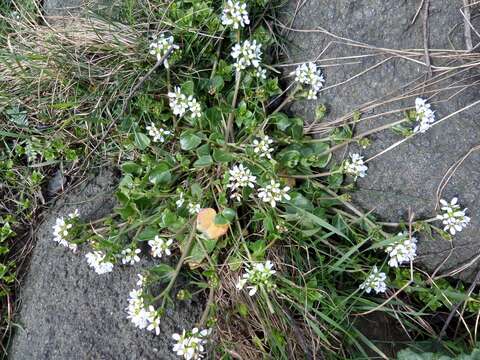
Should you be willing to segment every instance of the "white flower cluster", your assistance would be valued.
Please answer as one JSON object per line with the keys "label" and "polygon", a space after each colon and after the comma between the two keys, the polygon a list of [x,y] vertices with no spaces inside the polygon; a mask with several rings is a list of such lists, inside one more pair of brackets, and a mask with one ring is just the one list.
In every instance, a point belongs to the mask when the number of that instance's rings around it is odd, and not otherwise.
{"label": "white flower cluster", "polygon": [[236,1],[228,0],[223,10],[221,18],[222,24],[226,26],[231,26],[235,29],[239,29],[239,27],[244,27],[250,23],[249,17],[246,8],[246,3],[240,1]]}
{"label": "white flower cluster", "polygon": [[[150,54],[156,56],[158,62],[160,61],[170,48],[177,49],[180,47],[174,44],[174,39],[172,36],[166,37],[163,33],[158,37],[153,35],[153,41],[150,45]],[[170,67],[166,58],[163,63],[166,69]]]}
{"label": "white flower cluster", "polygon": [[382,272],[379,272],[379,271],[376,266],[374,266],[371,272],[366,279],[364,283],[362,283],[359,287],[360,289],[364,289],[366,293],[370,293],[373,289],[378,295],[378,293],[382,293],[386,291],[386,284],[385,282],[386,278],[386,274]]}
{"label": "white flower cluster", "polygon": [[69,230],[73,227],[75,219],[76,219],[80,216],[77,208],[73,213],[68,214],[67,219],[63,217],[57,218],[54,226],[53,227],[53,232],[54,238],[53,240],[61,245],[67,247],[75,253],[78,247],[77,244],[72,243],[68,241]]}
{"label": "white flower cluster", "polygon": [[166,137],[172,135],[172,131],[166,130],[162,128],[157,128],[152,122],[151,125],[147,126],[146,129],[152,138],[154,142],[158,142],[163,143],[165,142]]}
{"label": "white flower cluster", "polygon": [[94,268],[95,272],[99,274],[104,274],[112,271],[113,269],[113,263],[110,262],[105,260],[106,256],[107,255],[100,251],[96,251],[88,253],[85,256],[90,267]]}
{"label": "white flower cluster", "polygon": [[176,86],[173,92],[168,93],[169,100],[169,104],[172,110],[174,115],[181,117],[189,110],[192,118],[196,118],[201,116],[201,106],[199,102],[191,95],[187,97],[186,95],[182,93],[180,87]]}
{"label": "white flower cluster", "polygon": [[434,111],[431,110],[430,105],[427,101],[421,98],[416,98],[415,102],[416,112],[416,120],[418,123],[414,129],[414,133],[418,132],[422,133],[429,129],[431,125],[435,122],[435,116]]}
{"label": "white flower cluster", "polygon": [[417,239],[414,237],[409,237],[408,233],[400,232],[397,236],[402,238],[388,246],[385,251],[389,254],[390,258],[387,264],[392,267],[397,267],[403,263],[413,261],[416,256],[417,243]]}
{"label": "white flower cluster", "polygon": [[269,159],[272,159],[271,153],[274,151],[273,147],[269,146],[273,143],[273,139],[266,135],[258,139],[254,139],[253,142],[254,152],[256,155],[257,153],[260,158],[265,157]]}
{"label": "white flower cluster", "polygon": [[188,205],[188,210],[190,215],[194,215],[198,214],[201,210],[201,205],[198,203],[191,203],[191,201]]}
{"label": "white flower cluster", "polygon": [[271,261],[268,260],[264,263],[256,263],[252,268],[247,268],[246,273],[243,274],[236,285],[237,290],[242,290],[248,282],[247,290],[249,288],[249,296],[253,296],[257,292],[259,287],[263,287],[269,290],[275,286],[271,278],[277,272],[273,269],[273,265]]}
{"label": "white flower cluster", "polygon": [[359,153],[353,153],[355,154],[350,154],[350,160],[346,160],[344,164],[344,170],[345,174],[353,176],[355,181],[358,177],[362,178],[366,176],[366,174],[368,167],[364,164],[363,157],[358,154]]}
{"label": "white flower cluster", "polygon": [[[155,332],[156,336],[160,334],[160,317],[158,313],[153,306],[146,307],[143,298],[143,293],[142,288],[132,290],[129,294],[128,305],[126,309],[127,313],[127,318],[132,321],[135,326],[141,329],[146,329],[149,331]],[[142,275],[138,275],[140,279],[136,284],[143,287],[144,279]]]}
{"label": "white flower cluster", "polygon": [[318,69],[316,64],[312,62],[308,62],[298,66],[295,71],[295,81],[301,84],[308,85],[310,86],[307,96],[308,99],[317,99],[317,94],[322,87],[325,81],[324,77],[320,69]]}
{"label": "white flower cluster", "polygon": [[231,198],[240,201],[242,197],[241,190],[246,187],[254,188],[254,185],[256,181],[256,177],[252,174],[249,168],[243,166],[243,164],[233,166],[229,171],[229,184],[226,186],[232,190]]}
{"label": "white flower cluster", "polygon": [[255,68],[259,68],[261,59],[261,44],[257,44],[256,39],[251,42],[249,40],[245,40],[242,45],[238,44],[235,45],[232,50],[231,55],[236,61],[234,65],[235,69],[239,71],[243,70],[252,65]]}
{"label": "white flower cluster", "polygon": [[154,239],[148,241],[148,244],[151,248],[151,253],[153,257],[155,257],[162,258],[164,252],[167,257],[171,255],[170,247],[173,243],[173,239],[165,240],[159,236],[157,234]]}
{"label": "white flower cluster", "polygon": [[176,204],[178,208],[182,207],[185,201],[184,194],[183,192],[180,192],[179,197],[176,201]]}
{"label": "white flower cluster", "polygon": [[448,231],[451,235],[455,235],[457,232],[461,232],[469,223],[471,219],[466,214],[467,209],[460,210],[460,205],[458,205],[458,198],[454,197],[449,203],[443,199],[440,200],[441,206],[442,204],[441,210],[443,210],[443,214],[437,215],[437,219],[442,221],[444,227],[444,231]]}
{"label": "white flower cluster", "polygon": [[181,334],[176,333],[171,336],[177,342],[173,347],[173,351],[179,356],[183,356],[184,359],[189,360],[194,360],[203,358],[203,354],[205,350],[204,346],[207,342],[207,338],[211,333],[211,329],[206,329],[200,330],[197,328],[193,328],[189,333],[184,330]]}
{"label": "white flower cluster", "polygon": [[275,208],[277,202],[284,200],[290,200],[291,198],[288,192],[290,189],[290,187],[286,186],[282,189],[280,188],[281,184],[275,181],[276,180],[271,180],[270,184],[266,185],[265,187],[258,190],[258,196],[263,202],[270,203],[271,206]]}
{"label": "white flower cluster", "polygon": [[138,256],[141,252],[142,251],[138,248],[135,249],[127,248],[121,251],[122,258],[122,264],[128,264],[133,265],[138,262],[140,261],[140,257]]}

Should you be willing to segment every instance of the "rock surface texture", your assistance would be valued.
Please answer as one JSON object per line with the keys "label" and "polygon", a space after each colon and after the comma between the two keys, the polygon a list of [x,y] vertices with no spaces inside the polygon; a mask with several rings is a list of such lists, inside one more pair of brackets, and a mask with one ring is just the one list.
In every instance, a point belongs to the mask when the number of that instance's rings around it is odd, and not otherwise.
{"label": "rock surface texture", "polygon": [[[308,0],[304,1],[291,1],[284,18],[284,34],[290,39],[288,64],[316,60],[326,75],[326,85],[315,101],[296,102],[290,110],[312,122],[317,105],[326,104],[330,110],[324,122],[338,120],[356,110],[361,110],[363,118],[369,119],[356,124],[355,134],[404,118],[403,111],[376,116],[386,112],[414,107],[416,96],[429,97],[438,120],[480,100],[479,71],[443,71],[438,67],[454,65],[432,54],[432,80],[442,80],[422,88],[428,69],[425,65],[424,46],[423,10],[412,25],[413,19],[422,1],[346,0],[326,1]],[[480,102],[468,109],[450,117],[422,134],[417,135],[368,162],[368,176],[358,181],[358,189],[353,195],[354,203],[366,212],[371,210],[382,219],[395,222],[407,221],[410,209],[418,220],[436,216],[437,191],[447,170],[475,146],[480,144]],[[472,219],[470,226],[454,237],[453,241],[420,239],[418,263],[433,272],[442,263],[438,273],[447,273],[472,261],[480,254],[480,151],[475,150],[458,169],[442,192],[441,197],[449,200],[457,195],[462,206],[468,208],[468,214]],[[465,50],[463,18],[460,12],[463,2],[459,0],[430,0],[428,41],[430,49]],[[364,149],[353,147],[342,150],[341,155],[346,155],[350,152],[361,152],[365,159],[375,156],[403,138],[390,130],[369,135],[372,145]],[[417,55],[409,60],[397,52],[382,49],[417,49]],[[476,262],[458,275],[469,280],[479,267]],[[367,104],[384,102],[400,97],[383,105],[368,109]],[[478,27],[478,18],[471,21]],[[402,96],[410,90],[409,96]]]}
{"label": "rock surface texture", "polygon": [[126,266],[116,265],[113,272],[98,276],[87,264],[84,254],[89,251],[88,246],[81,246],[76,254],[53,241],[52,228],[57,216],[62,216],[71,212],[75,209],[79,209],[82,219],[87,221],[97,219],[110,213],[114,205],[115,176],[109,171],[103,171],[60,200],[46,217],[37,232],[37,243],[32,255],[30,268],[20,295],[21,302],[19,317],[15,320],[20,327],[15,334],[10,351],[10,359],[17,360],[62,359],[116,359],[177,359],[176,355],[171,351],[172,344],[171,333],[191,328],[201,314],[201,306],[193,300],[179,303],[174,310],[167,311],[161,322],[161,332],[159,336],[145,330],[137,330],[126,317],[129,292],[136,287],[137,274],[153,262],[144,255],[141,261],[134,266]]}

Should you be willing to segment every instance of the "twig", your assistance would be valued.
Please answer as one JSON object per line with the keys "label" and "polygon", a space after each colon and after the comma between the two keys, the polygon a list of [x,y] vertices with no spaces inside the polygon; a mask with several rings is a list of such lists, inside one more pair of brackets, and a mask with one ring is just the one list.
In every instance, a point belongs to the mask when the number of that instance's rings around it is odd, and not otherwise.
{"label": "twig", "polygon": [[424,49],[425,53],[425,63],[428,70],[428,78],[431,78],[432,74],[431,62],[430,58],[429,49],[429,29],[428,24],[429,8],[430,0],[425,0],[424,3],[423,24]]}
{"label": "twig", "polygon": [[[438,337],[438,339],[440,342],[445,335],[447,328],[449,324],[453,318],[454,315],[457,311],[459,307],[463,304],[465,300],[463,300],[458,303],[454,305],[443,327],[442,328]],[[473,282],[470,286],[467,292],[466,297],[470,297],[477,283],[480,279],[480,270],[478,270],[478,271],[475,278]]]}
{"label": "twig", "polygon": [[122,112],[123,113],[126,109],[130,100],[144,83],[160,65],[162,65],[174,49],[174,46],[171,46],[167,51],[156,63],[139,81],[133,88],[125,100],[123,105]]}
{"label": "twig", "polygon": [[469,0],[463,0],[464,6],[464,11],[463,15],[464,19],[464,30],[465,42],[467,50],[468,51],[472,51],[473,47],[472,37],[471,32],[471,21],[470,23],[471,16],[471,12],[469,4]]}

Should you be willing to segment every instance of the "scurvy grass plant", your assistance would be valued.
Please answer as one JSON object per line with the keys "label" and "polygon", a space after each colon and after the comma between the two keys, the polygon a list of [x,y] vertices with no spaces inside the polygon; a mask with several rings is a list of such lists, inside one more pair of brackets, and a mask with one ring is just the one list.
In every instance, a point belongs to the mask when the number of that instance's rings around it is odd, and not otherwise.
{"label": "scurvy grass plant", "polygon": [[[353,153],[339,165],[332,162],[331,149],[343,139],[337,133],[328,141],[304,135],[304,119],[282,111],[289,102],[298,99],[314,100],[327,79],[318,65],[307,61],[285,76],[295,84],[283,98],[277,70],[272,64],[276,35],[267,29],[276,4],[260,0],[252,2],[196,0],[171,2],[168,7],[154,1],[143,7],[123,6],[116,23],[100,19],[80,25],[93,31],[84,35],[89,41],[75,43],[75,32],[69,33],[73,40],[59,47],[52,32],[44,37],[33,27],[32,43],[41,39],[41,48],[18,40],[14,49],[25,56],[13,59],[6,55],[2,74],[11,87],[10,95],[26,100],[30,91],[41,92],[48,101],[40,101],[28,107],[38,109],[38,124],[53,117],[58,119],[54,140],[39,131],[36,136],[16,137],[14,159],[32,164],[73,164],[81,158],[85,163],[99,147],[118,162],[123,173],[116,193],[118,204],[114,214],[93,224],[79,224],[78,217],[60,214],[51,238],[68,249],[88,249],[84,263],[101,276],[137,262],[143,255],[155,258],[159,264],[139,275],[137,287],[130,292],[125,316],[135,326],[156,335],[172,337],[172,352],[186,359],[197,359],[212,351],[211,358],[267,358],[282,359],[367,357],[367,350],[385,355],[357,329],[355,318],[380,310],[408,328],[412,340],[434,338],[425,310],[451,305],[451,300],[411,267],[417,253],[414,233],[425,230],[443,232],[425,222],[406,224],[396,236],[348,203],[351,181],[367,176],[368,169],[360,153]],[[178,329],[176,334],[161,334],[158,328],[165,310],[198,290],[205,296],[205,310],[194,329]],[[442,208],[445,231],[458,232],[469,222],[454,200]],[[413,132],[425,132],[435,119],[427,101],[418,98],[409,117],[418,123]],[[15,127],[24,120],[25,104],[4,104]],[[18,168],[6,159],[0,164],[12,183]],[[26,79],[42,78],[45,71],[56,75],[26,90]],[[12,237],[11,218],[6,216],[1,236]],[[188,287],[179,289],[175,282],[181,275],[192,281]],[[39,173],[30,180],[37,186],[44,173]],[[22,60],[31,66],[21,68],[22,79],[17,76]],[[469,301],[470,309],[478,309],[478,299]],[[331,168],[327,176],[316,176],[323,168]],[[8,22],[26,31],[16,18]],[[44,54],[30,53],[32,47]],[[395,293],[403,289],[406,295]]]}

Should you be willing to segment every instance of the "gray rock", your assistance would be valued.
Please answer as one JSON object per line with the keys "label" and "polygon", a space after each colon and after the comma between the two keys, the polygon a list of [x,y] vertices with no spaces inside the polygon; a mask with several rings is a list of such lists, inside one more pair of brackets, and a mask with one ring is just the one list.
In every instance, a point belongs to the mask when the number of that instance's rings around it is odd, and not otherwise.
{"label": "gray rock", "polygon": [[171,350],[172,343],[171,334],[193,326],[194,321],[199,319],[201,312],[201,305],[198,299],[179,303],[162,318],[161,327],[161,334],[157,336],[145,330],[138,330],[127,320],[125,310],[130,289],[136,288],[137,274],[154,262],[145,257],[135,266],[115,266],[114,271],[103,275],[96,274],[86,263],[85,254],[89,250],[87,245],[81,247],[75,254],[54,242],[52,238],[52,227],[57,216],[66,214],[78,208],[83,219],[88,221],[100,218],[110,213],[115,203],[113,192],[116,182],[115,176],[109,171],[104,171],[58,201],[38,229],[36,246],[33,251],[30,267],[20,294],[20,311],[16,323],[20,326],[13,338],[10,354],[12,360],[45,359],[176,359]]}
{"label": "gray rock", "polygon": [[[479,103],[473,107],[415,137],[368,163],[369,169],[367,177],[358,181],[358,190],[353,195],[353,201],[365,211],[373,211],[381,219],[398,222],[408,218],[409,208],[415,213],[417,219],[435,217],[436,191],[446,171],[470,149],[479,143],[480,135]],[[345,84],[330,88],[388,58],[388,55],[347,59],[337,59],[342,57],[372,54],[372,50],[344,45],[323,33],[289,31],[289,62],[301,62],[314,60],[321,54],[320,60],[326,77],[326,89],[321,92],[317,101],[302,101],[292,105],[291,111],[313,121],[316,105],[326,103],[331,111],[325,121],[332,121],[363,107],[367,102],[389,99],[410,89],[415,85],[404,86],[426,74],[426,67],[397,57],[386,61],[374,69]],[[413,26],[411,22],[421,1],[347,0],[330,1],[308,0],[300,8],[291,27],[297,29],[313,29],[321,27],[336,35],[378,47],[397,49],[423,49],[423,31],[421,14]],[[446,187],[442,195],[446,200],[458,195],[462,206],[468,207],[472,221],[469,227],[454,237],[453,244],[447,241],[420,239],[418,262],[431,272],[448,256],[453,245],[454,250],[439,272],[445,273],[469,261],[479,254],[478,231],[480,224],[480,153],[475,151],[458,170]],[[462,5],[460,0],[430,0],[429,35],[430,49],[464,49],[463,18],[459,11]],[[478,84],[458,94],[451,90],[436,93],[431,100],[438,120],[480,99]],[[369,137],[373,144],[365,150],[351,147],[340,155],[361,151],[366,159],[382,151],[403,138],[391,131],[383,131]],[[426,88],[426,91],[478,81],[478,72],[466,72]],[[422,95],[420,91],[403,100],[363,112],[363,117],[414,106],[415,96]],[[356,133],[404,118],[400,112],[358,123]],[[469,279],[476,266],[471,266],[459,276]],[[293,14],[298,3],[291,1],[287,13]],[[433,61],[434,65],[446,65],[437,60]],[[424,61],[421,55],[417,60]],[[474,25],[479,25],[477,18]]]}

